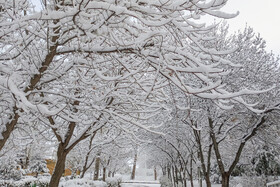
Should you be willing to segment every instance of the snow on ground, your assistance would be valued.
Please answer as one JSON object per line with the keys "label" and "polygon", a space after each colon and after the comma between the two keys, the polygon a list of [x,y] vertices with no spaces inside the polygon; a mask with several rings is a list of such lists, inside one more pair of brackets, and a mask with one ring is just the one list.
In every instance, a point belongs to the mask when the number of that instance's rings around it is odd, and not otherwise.
{"label": "snow on ground", "polygon": [[130,184],[123,184],[120,186],[125,187],[160,187],[160,184],[134,184],[128,183]]}
{"label": "snow on ground", "polygon": [[[160,187],[160,184],[148,184],[142,183],[144,184],[138,183],[134,183],[136,184],[130,183],[129,183],[122,184],[122,187]],[[194,187],[199,187],[199,185],[197,181],[194,181]],[[212,187],[221,187],[221,185],[219,184],[212,184]],[[206,187],[206,184],[203,184],[203,187]],[[189,182],[187,186],[190,186],[190,184]],[[136,182],[140,182],[142,181],[138,181]],[[156,182],[154,181],[153,181],[151,182]],[[146,182],[145,180],[144,182]]]}
{"label": "snow on ground", "polygon": [[[160,187],[159,181],[158,180],[156,181],[154,180],[154,176],[150,175],[151,176],[140,175],[136,175],[136,176],[135,180],[130,180],[130,176],[128,175],[122,175],[122,181],[127,182],[138,182],[136,183],[124,183],[123,182],[122,187]],[[194,187],[199,187],[199,184],[197,180],[195,180],[194,183]],[[221,184],[212,184],[212,187],[221,187]],[[147,184],[147,182],[155,183],[159,183],[157,184]],[[203,187],[206,187],[206,185],[203,181]],[[191,185],[189,181],[187,186],[189,186]],[[140,183],[143,182],[142,184]]]}
{"label": "snow on ground", "polygon": [[101,181],[95,181],[83,179],[75,179],[71,180],[62,182],[60,182],[59,187],[76,187],[80,186],[85,187],[105,187],[107,186],[105,182]]}

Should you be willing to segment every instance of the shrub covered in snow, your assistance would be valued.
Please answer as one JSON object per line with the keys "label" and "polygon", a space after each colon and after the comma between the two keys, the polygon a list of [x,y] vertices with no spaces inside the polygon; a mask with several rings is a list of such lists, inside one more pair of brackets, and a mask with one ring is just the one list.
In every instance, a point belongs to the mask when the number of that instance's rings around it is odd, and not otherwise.
{"label": "shrub covered in snow", "polygon": [[113,177],[110,177],[106,179],[106,184],[107,182],[108,187],[121,187],[121,184],[122,180],[121,176],[117,176]]}
{"label": "shrub covered in snow", "polygon": [[[28,177],[23,177],[22,179],[18,181],[10,180],[0,180],[0,186],[7,187],[26,187],[24,186],[33,187],[49,187],[49,185],[50,177],[48,177],[42,176],[37,178],[30,176],[26,176]],[[59,187],[108,187],[106,183],[102,181],[94,181],[85,179],[81,179],[65,180],[63,177],[62,180],[60,182]]]}
{"label": "shrub covered in snow", "polygon": [[172,182],[167,176],[163,176],[159,179],[161,186],[162,187],[172,187]]}
{"label": "shrub covered in snow", "polygon": [[10,180],[8,179],[15,180],[20,180],[21,178],[21,173],[20,171],[15,169],[15,168],[12,167],[14,166],[5,166],[2,168],[0,168],[0,179],[5,180]]}
{"label": "shrub covered in snow", "polygon": [[34,156],[32,159],[28,168],[30,172],[35,174],[36,178],[37,177],[39,173],[45,173],[49,172],[48,167],[47,169],[47,164],[46,160],[41,158],[42,157]]}
{"label": "shrub covered in snow", "polygon": [[60,182],[59,187],[107,187],[107,184],[105,182],[101,181],[95,181],[84,179],[72,179],[74,180],[63,181],[65,182]]}
{"label": "shrub covered in snow", "polygon": [[215,173],[216,174],[213,174],[210,178],[211,182],[214,184],[221,184],[221,180],[222,180],[220,175],[219,175]]}
{"label": "shrub covered in snow", "polygon": [[259,187],[266,186],[267,181],[268,182],[266,177],[262,176],[243,176],[241,177],[234,177],[231,181],[231,186],[236,187]]}
{"label": "shrub covered in snow", "polygon": [[20,170],[17,170],[17,163],[11,158],[7,157],[3,158],[2,156],[0,163],[0,180],[16,180],[16,181],[21,179],[21,175],[22,177]]}
{"label": "shrub covered in snow", "polygon": [[49,181],[49,179],[47,178],[40,178],[40,179],[30,176],[26,176],[28,177],[23,177],[22,179],[18,181],[8,180],[0,180],[0,186],[11,187],[23,187],[27,186],[38,187],[48,187]]}

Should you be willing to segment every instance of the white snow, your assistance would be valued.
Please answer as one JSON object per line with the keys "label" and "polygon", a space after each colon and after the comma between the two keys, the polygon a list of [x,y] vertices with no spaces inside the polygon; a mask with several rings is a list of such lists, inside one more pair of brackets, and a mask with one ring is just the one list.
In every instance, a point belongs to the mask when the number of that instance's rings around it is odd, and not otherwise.
{"label": "white snow", "polygon": [[15,74],[14,75],[8,78],[8,86],[11,91],[18,99],[17,98],[18,103],[18,107],[20,107],[27,111],[30,109],[37,111],[44,115],[49,116],[55,115],[56,114],[60,112],[65,106],[65,105],[60,106],[59,108],[55,109],[52,110],[48,109],[47,105],[43,104],[33,104],[29,101],[25,95],[25,93],[18,88],[16,84],[13,80],[13,76],[17,76]]}

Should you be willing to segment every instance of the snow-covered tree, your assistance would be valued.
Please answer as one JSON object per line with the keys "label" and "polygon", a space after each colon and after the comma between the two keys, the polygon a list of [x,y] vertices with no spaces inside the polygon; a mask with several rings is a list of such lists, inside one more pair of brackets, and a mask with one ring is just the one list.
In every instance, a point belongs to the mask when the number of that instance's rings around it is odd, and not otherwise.
{"label": "snow-covered tree", "polygon": [[[215,166],[222,178],[223,186],[228,186],[229,178],[235,167],[242,158],[242,153],[248,149],[245,145],[249,143],[257,134],[259,130],[263,131],[273,124],[278,124],[279,96],[279,70],[278,59],[271,53],[266,52],[265,47],[265,41],[258,35],[254,34],[253,30],[249,27],[232,36],[228,36],[227,29],[227,25],[215,28],[203,37],[214,37],[214,40],[202,42],[204,47],[214,47],[218,50],[226,50],[238,46],[236,51],[223,57],[232,61],[241,66],[235,69],[227,76],[223,78],[228,90],[235,92],[243,88],[258,89],[267,89],[274,85],[275,89],[271,90],[265,94],[261,94],[245,96],[244,99],[247,103],[251,103],[254,108],[248,107],[241,102],[233,106],[227,106],[227,102],[220,106],[215,100],[208,100],[190,95],[187,95],[171,87],[168,93],[172,104],[172,116],[171,120],[174,130],[167,125],[164,132],[173,134],[171,140],[174,141],[176,132],[185,132],[179,128],[182,121],[187,125],[184,128],[188,130],[191,135],[188,140],[192,139],[195,143],[196,150],[198,154],[199,165],[204,175],[207,186],[211,186],[210,176]],[[172,151],[168,150],[164,144],[165,147],[161,146],[162,152],[172,155]],[[172,143],[174,150],[176,150],[176,142],[169,141]],[[179,140],[186,142],[182,135]],[[187,151],[182,148],[177,150],[181,152]]]}
{"label": "snow-covered tree", "polygon": [[34,12],[31,8],[31,2],[24,0],[18,0],[13,5],[1,2],[0,44],[2,49],[0,53],[1,117],[0,151],[15,128],[21,121],[39,121],[52,130],[58,143],[56,167],[50,183],[53,187],[58,186],[59,180],[63,172],[67,155],[78,143],[94,134],[107,124],[114,125],[128,132],[133,132],[136,127],[151,131],[152,127],[147,120],[164,110],[165,106],[166,95],[163,88],[170,85],[177,87],[186,94],[209,99],[215,99],[215,104],[220,106],[229,105],[225,100],[241,103],[252,109],[240,95],[260,92],[240,89],[231,93],[222,82],[223,77],[228,73],[225,69],[233,68],[235,64],[223,57],[233,52],[234,48],[227,50],[216,50],[214,46],[208,47],[203,45],[204,41],[213,39],[205,36],[213,26],[207,27],[203,24],[195,23],[202,16],[207,14],[220,18],[232,18],[237,14],[227,14],[220,11],[227,1],[223,0],[170,1],[122,0],[117,1],[107,0],[75,0],[71,1],[63,0],[45,0],[39,12]]}
{"label": "snow-covered tree", "polygon": [[[195,114],[195,124],[198,123],[201,130],[209,134],[211,141],[208,146],[213,148],[222,179],[222,186],[229,186],[229,177],[238,163],[246,144],[256,135],[257,131],[263,129],[267,126],[277,123],[277,119],[279,107],[279,70],[278,59],[272,54],[265,51],[265,42],[259,35],[255,35],[251,28],[247,28],[243,31],[225,40],[223,36],[215,43],[210,44],[206,42],[204,45],[215,45],[219,47],[228,48],[235,44],[239,46],[237,51],[227,56],[226,58],[241,64],[241,68],[230,73],[224,80],[227,84],[228,90],[235,91],[245,87],[253,89],[258,88],[265,89],[275,84],[275,89],[270,91],[265,94],[260,94],[252,96],[244,96],[247,102],[255,103],[255,109],[246,107],[241,103],[225,110],[211,101],[204,102],[203,107],[203,111],[198,118]],[[194,128],[197,128],[196,124]]]}

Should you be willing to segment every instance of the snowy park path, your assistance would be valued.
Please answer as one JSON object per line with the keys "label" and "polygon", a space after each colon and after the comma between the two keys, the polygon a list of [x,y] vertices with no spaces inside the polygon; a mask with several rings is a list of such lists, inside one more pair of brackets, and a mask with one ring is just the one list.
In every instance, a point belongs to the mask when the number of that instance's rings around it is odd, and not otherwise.
{"label": "snowy park path", "polygon": [[[155,181],[153,178],[153,176],[142,176],[136,175],[136,179],[134,180],[130,180],[130,176],[128,175],[124,175],[122,176],[123,182],[121,185],[121,187],[160,187],[160,184],[158,180]],[[194,187],[199,187],[199,184],[197,180],[194,180]],[[212,184],[212,187],[221,187],[221,185],[219,184]],[[191,185],[189,181],[188,180],[187,186],[190,187]],[[202,187],[206,187],[206,185],[204,181],[203,182]]]}
{"label": "snowy park path", "polygon": [[123,182],[121,186],[124,187],[160,187],[160,186],[159,182],[155,181],[150,182],[148,181],[128,181],[124,183]]}
{"label": "snowy park path", "polygon": [[[127,181],[124,183],[122,183],[121,187],[160,187],[160,185],[158,181]],[[199,185],[197,181],[194,181],[194,185],[195,187],[199,187]],[[222,185],[216,184],[211,185],[214,187],[219,187]],[[203,187],[206,187],[206,184],[203,184]],[[188,183],[188,186],[190,186],[190,183]],[[159,184],[154,184],[157,183]]]}

